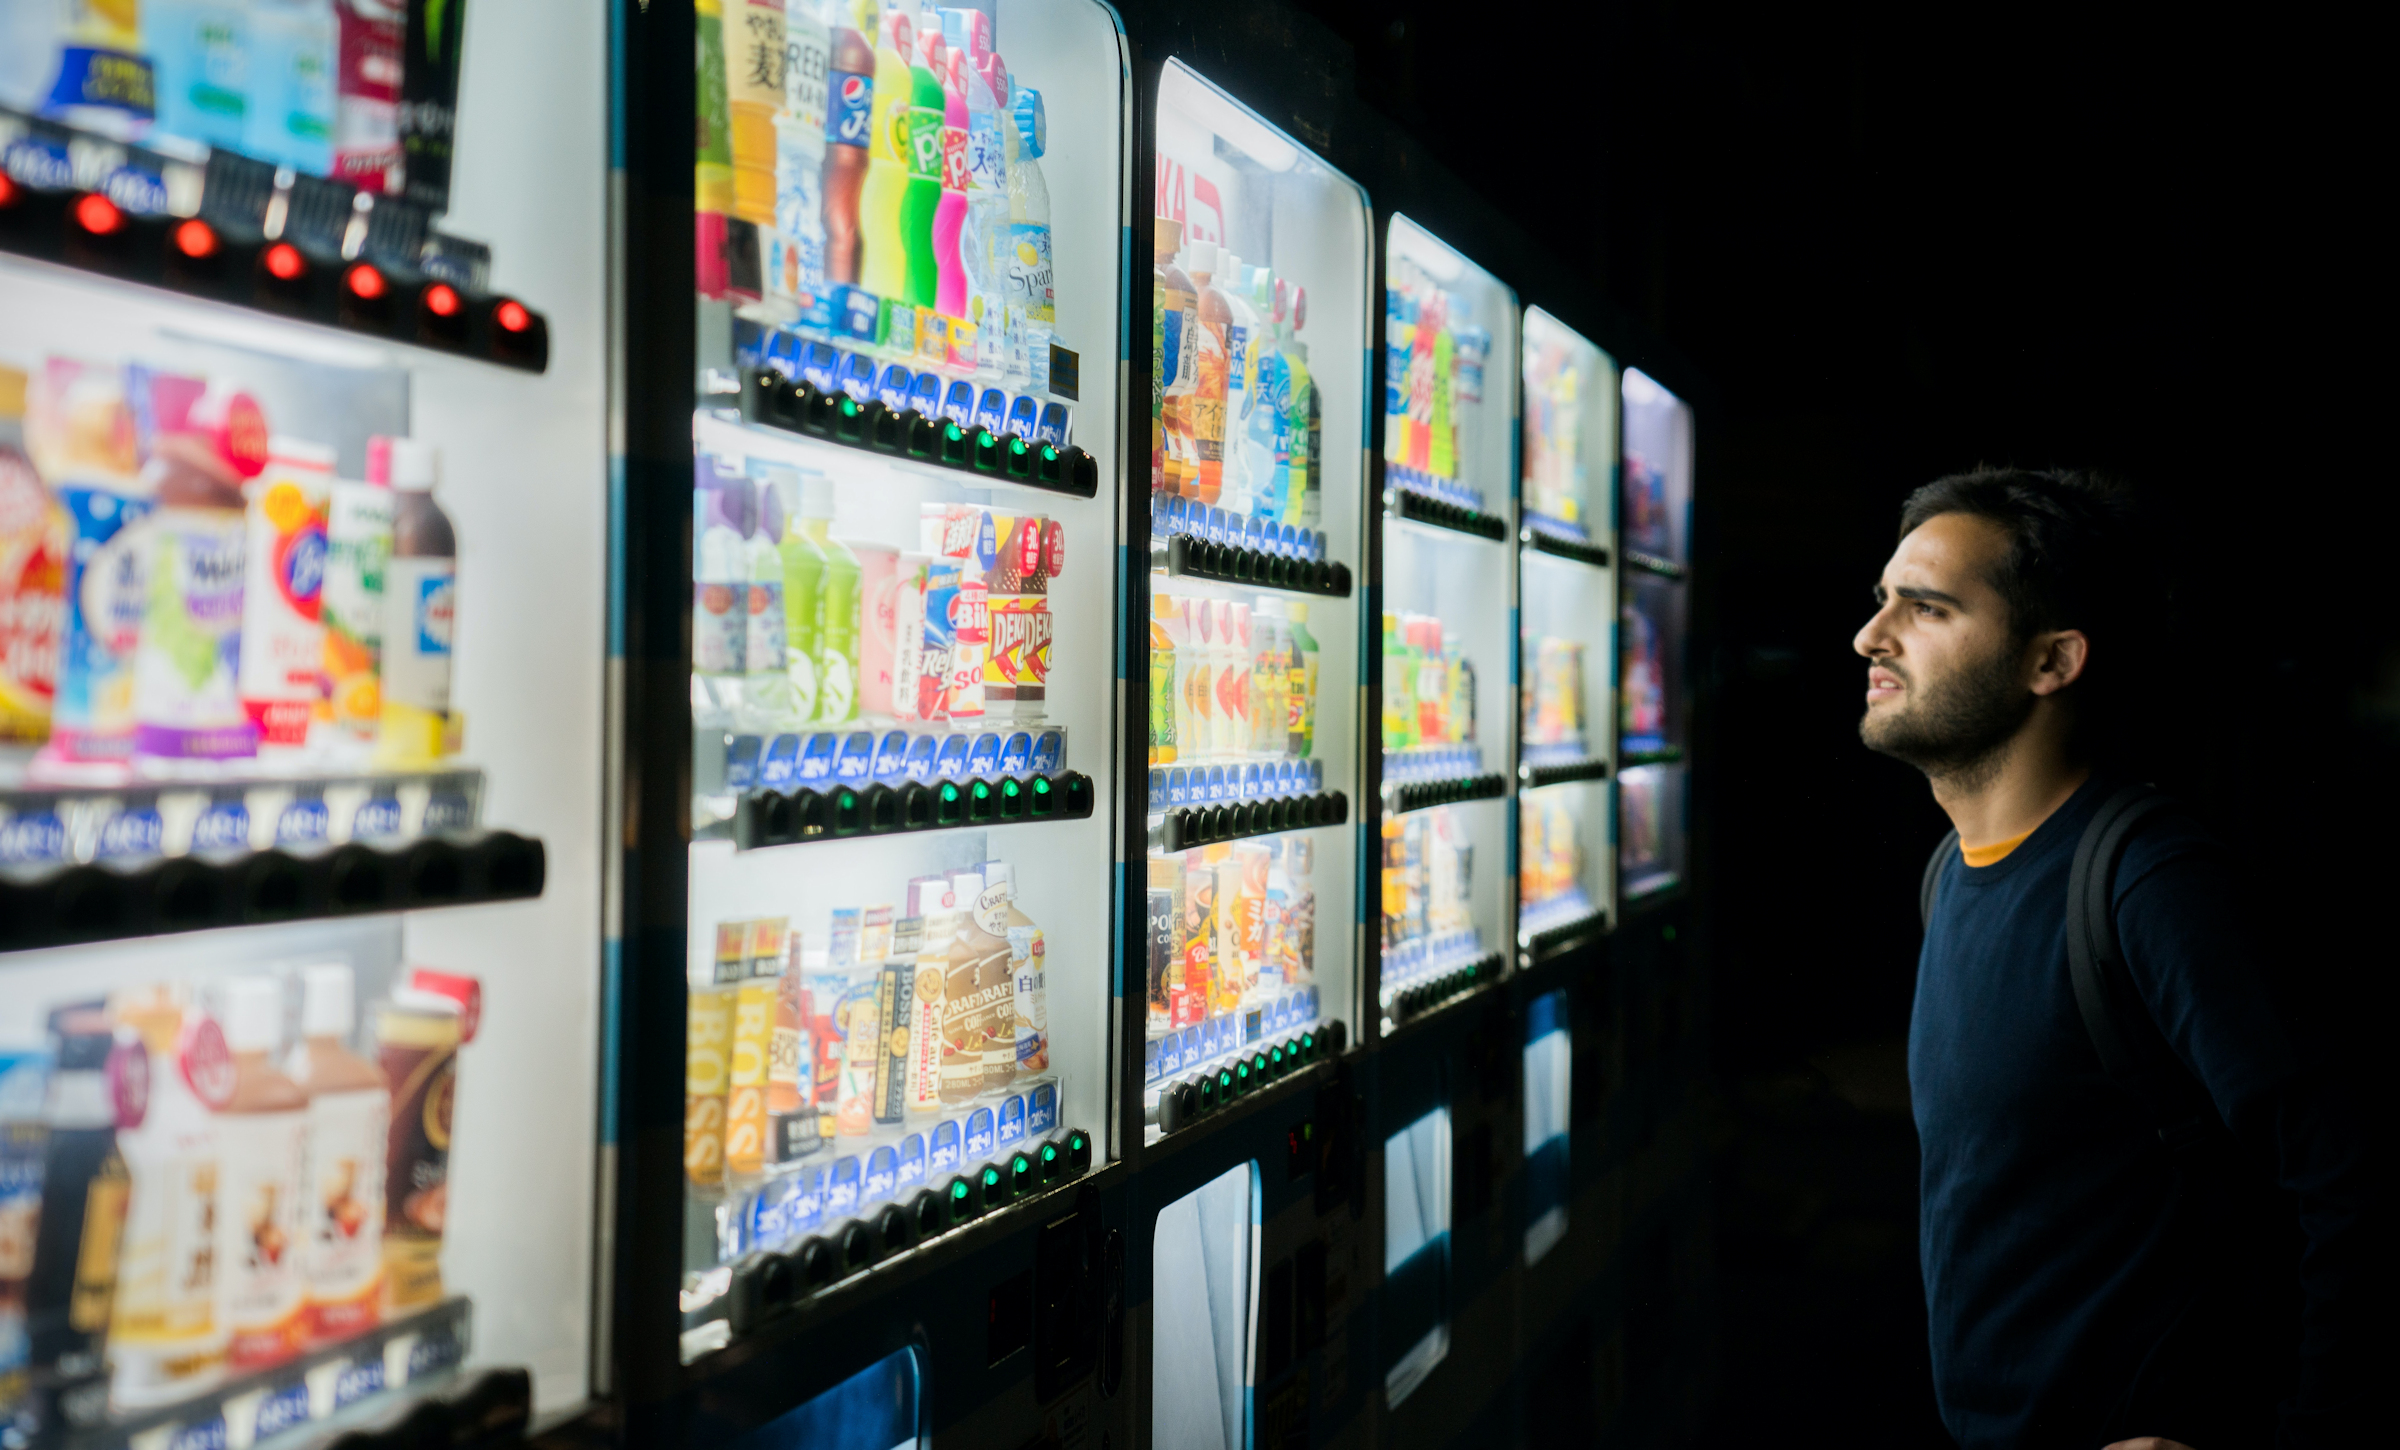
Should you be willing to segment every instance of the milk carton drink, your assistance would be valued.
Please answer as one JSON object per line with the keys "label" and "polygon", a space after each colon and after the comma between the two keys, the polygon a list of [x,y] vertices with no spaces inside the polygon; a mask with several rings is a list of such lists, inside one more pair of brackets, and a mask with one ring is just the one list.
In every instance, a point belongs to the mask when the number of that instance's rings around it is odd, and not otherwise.
{"label": "milk carton drink", "polygon": [[391,487],[392,438],[379,436],[369,439],[366,482],[332,481],[326,523],[326,567],[320,602],[328,714],[336,730],[349,739],[371,742],[379,722],[382,626],[386,574],[393,543],[396,497]]}
{"label": "milk carton drink", "polygon": [[386,765],[428,765],[448,752],[457,545],[451,521],[431,496],[439,475],[439,454],[431,445],[408,439],[391,440],[392,475],[396,498],[393,554],[387,571],[382,645],[383,677],[377,760]]}
{"label": "milk carton drink", "polygon": [[292,751],[307,744],[310,724],[324,695],[324,633],[320,610],[327,557],[327,513],[336,455],[330,447],[278,437],[270,442],[268,468],[246,485],[246,556],[239,683],[242,704],[263,749]]}
{"label": "milk carton drink", "polygon": [[315,1343],[345,1338],[374,1326],[380,1314],[390,1093],[382,1071],[350,1048],[356,1024],[354,979],[348,965],[330,962],[303,970],[302,1041],[289,1062],[289,1075],[307,1094],[307,1148],[301,1252],[305,1284],[307,1337]]}

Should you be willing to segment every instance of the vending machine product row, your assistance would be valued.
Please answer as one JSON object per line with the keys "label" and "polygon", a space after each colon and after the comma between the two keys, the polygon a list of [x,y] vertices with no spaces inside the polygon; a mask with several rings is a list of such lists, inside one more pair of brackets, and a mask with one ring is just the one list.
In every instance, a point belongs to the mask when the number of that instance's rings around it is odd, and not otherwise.
{"label": "vending machine product row", "polygon": [[596,11],[485,6],[428,21],[417,6],[10,5],[0,28],[0,1439],[12,1445],[269,1445],[395,1422],[501,1436],[578,1411],[594,1398],[594,1239],[602,1028],[600,823],[606,614],[606,20]]}
{"label": "vending machine product row", "polygon": [[1687,636],[1694,435],[1691,407],[1638,368],[1623,373],[1624,451],[1621,488],[1624,577],[1620,650],[1618,874],[1621,894],[1629,906],[1681,885],[1686,879],[1688,784]]}

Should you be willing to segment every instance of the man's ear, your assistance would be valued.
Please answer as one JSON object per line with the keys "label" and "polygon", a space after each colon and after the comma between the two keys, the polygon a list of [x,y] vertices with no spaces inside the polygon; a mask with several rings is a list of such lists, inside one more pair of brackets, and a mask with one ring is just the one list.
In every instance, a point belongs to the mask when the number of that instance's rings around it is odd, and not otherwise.
{"label": "man's ear", "polygon": [[2032,643],[2034,671],[2031,689],[2037,696],[2055,694],[2080,678],[2088,660],[2089,640],[2080,630],[2049,631],[2036,636]]}

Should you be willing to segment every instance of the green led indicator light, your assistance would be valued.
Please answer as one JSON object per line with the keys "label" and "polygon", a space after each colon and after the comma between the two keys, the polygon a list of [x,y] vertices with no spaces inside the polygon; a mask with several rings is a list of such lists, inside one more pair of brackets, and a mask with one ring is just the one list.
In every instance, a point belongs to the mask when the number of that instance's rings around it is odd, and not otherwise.
{"label": "green led indicator light", "polygon": [[1021,455],[1027,451],[1027,444],[1024,438],[1020,436],[1011,438],[1011,452]]}
{"label": "green led indicator light", "polygon": [[1000,1175],[997,1169],[987,1167],[983,1172],[983,1182],[988,1187],[996,1186],[1000,1181]]}
{"label": "green led indicator light", "polygon": [[844,416],[855,416],[859,410],[856,400],[845,396],[840,405]]}
{"label": "green led indicator light", "polygon": [[956,785],[952,783],[944,782],[940,789],[941,798],[945,803],[954,802],[960,797]]}
{"label": "green led indicator light", "polygon": [[972,794],[979,800],[988,798],[990,794],[990,788],[988,783],[978,780],[972,785]]}
{"label": "green led indicator light", "polygon": [[1056,1144],[1046,1144],[1041,1151],[1041,1156],[1045,1162],[1055,1160],[1059,1154]]}
{"label": "green led indicator light", "polygon": [[1048,794],[1052,788],[1050,781],[1045,777],[1037,777],[1033,783],[1033,790],[1038,794]]}
{"label": "green led indicator light", "polygon": [[1025,1154],[1019,1153],[1012,1159],[1012,1172],[1020,1175],[1028,1173],[1033,1169],[1033,1162]]}
{"label": "green led indicator light", "polygon": [[961,427],[955,423],[950,423],[945,430],[946,439],[955,442],[964,437]]}
{"label": "green led indicator light", "polygon": [[1022,786],[1016,779],[1011,778],[1003,782],[1002,789],[1004,794],[1013,797],[1022,792]]}
{"label": "green led indicator light", "polygon": [[1060,456],[1056,446],[1045,444],[1042,450],[1043,461],[1054,461]]}
{"label": "green led indicator light", "polygon": [[1080,1151],[1087,1146],[1088,1140],[1082,1132],[1078,1131],[1070,1135],[1069,1142],[1071,1150]]}

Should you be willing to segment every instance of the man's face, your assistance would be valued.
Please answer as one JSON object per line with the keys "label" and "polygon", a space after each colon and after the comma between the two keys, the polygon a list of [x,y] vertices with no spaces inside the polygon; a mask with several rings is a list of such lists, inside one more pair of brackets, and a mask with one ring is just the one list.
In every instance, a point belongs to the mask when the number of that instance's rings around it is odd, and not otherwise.
{"label": "man's face", "polygon": [[2017,731],[2033,709],[2035,696],[2026,677],[2023,645],[2012,637],[2007,603],[1989,581],[2010,544],[1999,525],[1973,515],[1952,513],[1933,516],[1902,539],[1875,589],[1878,610],[1854,638],[1854,649],[1870,661],[1860,739],[1871,748],[1936,774],[1990,759]]}

